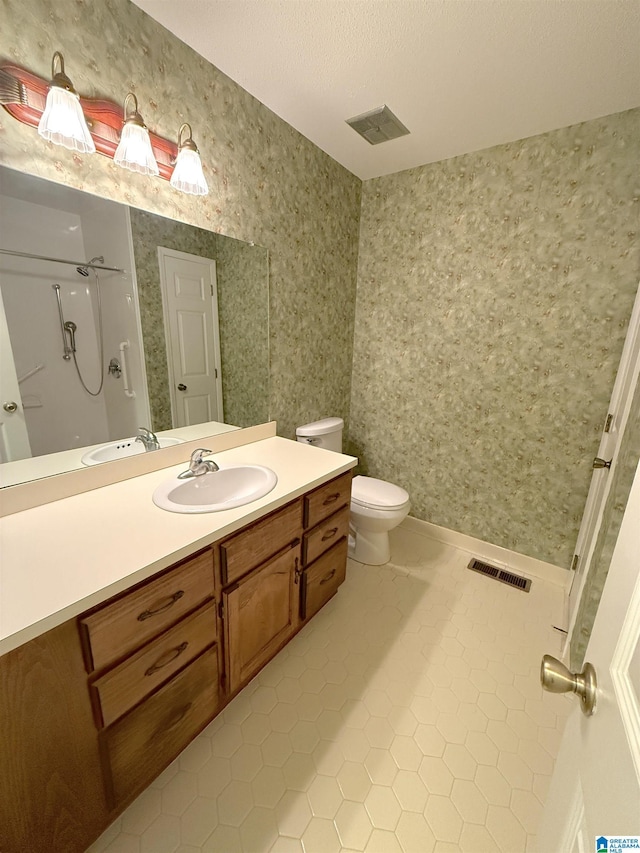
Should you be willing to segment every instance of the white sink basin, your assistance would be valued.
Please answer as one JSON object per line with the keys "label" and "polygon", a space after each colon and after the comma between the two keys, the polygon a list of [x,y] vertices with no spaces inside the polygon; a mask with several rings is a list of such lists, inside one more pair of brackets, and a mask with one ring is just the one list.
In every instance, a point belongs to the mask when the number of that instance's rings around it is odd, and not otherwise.
{"label": "white sink basin", "polygon": [[[135,436],[118,441],[106,444],[85,453],[81,458],[81,462],[85,465],[89,466],[111,461],[114,461],[141,454],[146,452],[142,443],[135,440]],[[160,449],[176,445],[184,442],[184,440],[177,438],[159,438]]]}
{"label": "white sink basin", "polygon": [[152,499],[157,506],[168,511],[182,513],[203,513],[221,511],[244,505],[263,497],[271,491],[277,483],[277,475],[270,468],[254,465],[241,465],[237,466],[222,467],[217,471],[186,479],[175,477],[163,483],[154,491]]}

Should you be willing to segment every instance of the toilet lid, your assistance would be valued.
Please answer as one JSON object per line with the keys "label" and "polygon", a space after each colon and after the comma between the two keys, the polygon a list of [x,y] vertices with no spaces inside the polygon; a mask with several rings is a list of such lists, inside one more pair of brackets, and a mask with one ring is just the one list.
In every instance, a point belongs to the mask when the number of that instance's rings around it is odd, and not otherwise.
{"label": "toilet lid", "polygon": [[359,505],[370,508],[396,509],[404,505],[409,501],[409,494],[400,487],[379,479],[359,475],[352,480],[352,500]]}

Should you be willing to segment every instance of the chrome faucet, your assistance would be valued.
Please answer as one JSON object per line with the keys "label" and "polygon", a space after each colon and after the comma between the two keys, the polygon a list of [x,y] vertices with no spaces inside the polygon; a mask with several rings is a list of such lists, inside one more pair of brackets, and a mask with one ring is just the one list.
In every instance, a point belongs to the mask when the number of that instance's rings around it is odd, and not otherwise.
{"label": "chrome faucet", "polygon": [[150,430],[144,427],[139,427],[135,441],[143,443],[146,452],[160,449],[159,441],[156,435]]}
{"label": "chrome faucet", "polygon": [[185,479],[200,476],[210,472],[214,472],[219,470],[219,466],[212,460],[204,460],[203,455],[213,452],[209,450],[201,448],[194,450],[191,456],[188,470],[178,475],[178,479]]}

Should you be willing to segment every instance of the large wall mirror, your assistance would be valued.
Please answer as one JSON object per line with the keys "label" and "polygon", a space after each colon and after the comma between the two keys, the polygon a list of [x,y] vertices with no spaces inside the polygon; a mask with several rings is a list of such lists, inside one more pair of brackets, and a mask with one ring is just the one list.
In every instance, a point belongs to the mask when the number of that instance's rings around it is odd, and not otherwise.
{"label": "large wall mirror", "polygon": [[163,445],[264,422],[269,419],[268,251],[260,247],[0,167],[0,483],[10,485],[146,451],[135,438],[140,426],[153,430]]}

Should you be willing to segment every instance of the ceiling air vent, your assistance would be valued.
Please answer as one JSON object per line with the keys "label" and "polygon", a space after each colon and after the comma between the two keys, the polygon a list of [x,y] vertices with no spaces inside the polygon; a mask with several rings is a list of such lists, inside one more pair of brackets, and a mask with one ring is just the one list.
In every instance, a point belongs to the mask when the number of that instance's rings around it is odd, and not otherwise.
{"label": "ceiling air vent", "polygon": [[468,565],[468,569],[480,573],[525,592],[530,592],[531,580],[483,562],[473,557]]}
{"label": "ceiling air vent", "polygon": [[373,146],[411,133],[398,119],[387,106],[382,106],[368,112],[347,120],[348,124],[368,142]]}

